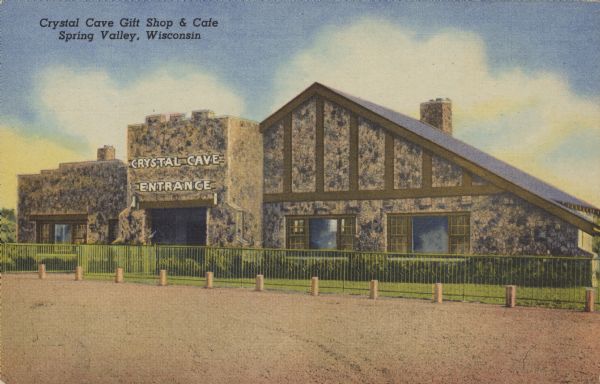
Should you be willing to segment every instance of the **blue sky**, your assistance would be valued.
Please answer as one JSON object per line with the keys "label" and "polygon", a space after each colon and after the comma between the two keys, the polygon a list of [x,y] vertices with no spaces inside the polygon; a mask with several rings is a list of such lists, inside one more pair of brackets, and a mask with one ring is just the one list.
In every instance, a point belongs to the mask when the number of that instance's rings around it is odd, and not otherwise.
{"label": "blue sky", "polygon": [[[238,114],[258,121],[316,80],[417,117],[418,103],[432,97],[452,97],[455,107],[455,135],[599,206],[598,182],[581,180],[600,179],[598,171],[589,175],[572,169],[581,163],[600,165],[599,102],[600,94],[600,4],[578,3],[330,2],[137,2],[82,2],[6,1],[0,6],[2,70],[2,102],[0,106],[0,139],[4,139],[4,156],[0,151],[0,206],[15,206],[15,174],[56,167],[58,162],[94,158],[94,147],[114,143],[122,153],[126,124],[141,122],[146,114],[208,108],[220,113]],[[202,40],[114,42],[100,41],[59,42],[56,31],[40,27],[40,18],[59,20],[80,17],[82,25],[87,17],[119,21],[121,17],[156,18],[173,20],[212,17],[220,22],[219,28],[201,30]],[[15,153],[30,153],[29,158],[14,162]],[[145,33],[143,26],[133,32]]]}

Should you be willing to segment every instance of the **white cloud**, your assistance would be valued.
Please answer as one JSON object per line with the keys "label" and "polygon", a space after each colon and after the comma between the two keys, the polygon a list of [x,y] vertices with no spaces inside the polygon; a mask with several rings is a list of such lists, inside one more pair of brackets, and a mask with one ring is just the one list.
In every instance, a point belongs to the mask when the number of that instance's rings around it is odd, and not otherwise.
{"label": "white cloud", "polygon": [[[215,77],[193,67],[170,66],[163,69],[142,75],[138,80],[127,85],[122,85],[105,72],[63,67],[53,67],[40,74],[32,98],[38,117],[37,122],[30,124],[6,118],[0,129],[0,207],[15,207],[17,197],[17,174],[37,173],[43,169],[56,169],[61,162],[92,160],[97,156],[95,149],[106,144],[115,145],[118,157],[124,159],[126,155],[127,125],[143,122],[146,115],[159,113],[188,112],[200,109],[212,109],[219,115],[243,115],[244,103],[237,93]],[[37,136],[32,132],[44,133]]]}
{"label": "white cloud", "polygon": [[[418,118],[420,102],[437,97],[450,97],[453,101],[453,119],[455,136],[559,186],[567,191],[600,206],[600,178],[586,177],[581,169],[600,168],[600,151],[570,138],[578,137],[600,138],[600,97],[586,98],[575,94],[561,75],[549,72],[525,72],[518,67],[498,72],[491,70],[487,60],[484,43],[478,35],[456,30],[449,30],[426,36],[422,36],[381,19],[364,19],[347,26],[325,28],[320,32],[310,47],[296,54],[276,74],[273,87],[277,90],[274,100],[273,111],[316,80],[317,81]],[[584,152],[574,156],[568,156],[580,143]],[[553,163],[552,157],[560,158],[560,165]],[[581,163],[582,157],[586,159],[585,166]]]}
{"label": "white cloud", "polygon": [[89,150],[95,155],[94,148],[107,144],[114,144],[117,150],[117,157],[126,158],[126,125],[143,122],[146,115],[177,112],[188,113],[193,110],[210,109],[219,114],[243,115],[244,103],[237,93],[214,76],[192,67],[179,67],[175,66],[161,69],[144,75],[130,84],[123,85],[104,71],[81,70],[65,67],[56,67],[46,70],[40,75],[37,96],[38,110],[45,120],[55,121],[61,131],[79,137],[90,146]]}

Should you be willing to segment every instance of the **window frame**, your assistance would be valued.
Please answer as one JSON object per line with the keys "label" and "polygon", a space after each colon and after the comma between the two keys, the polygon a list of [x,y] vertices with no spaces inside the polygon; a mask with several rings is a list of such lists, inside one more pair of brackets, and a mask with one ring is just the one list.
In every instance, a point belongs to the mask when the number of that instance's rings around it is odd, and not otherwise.
{"label": "window frame", "polygon": [[[467,211],[455,211],[453,212],[429,212],[407,213],[388,213],[386,220],[386,248],[388,252],[401,253],[415,253],[413,246],[413,217],[419,217],[429,216],[438,217],[447,217],[448,221],[448,254],[471,254],[471,213]],[[392,234],[392,225],[391,221],[399,218],[406,220],[406,234]],[[394,237],[405,236],[407,240],[406,247],[406,252],[404,252],[393,249],[395,243]],[[462,220],[458,218],[466,218],[466,222],[460,223],[456,222]],[[459,228],[463,230],[461,233],[454,232]],[[461,238],[464,241],[460,242]]]}
{"label": "window frame", "polygon": [[[285,239],[286,249],[310,249],[319,250],[316,248],[310,248],[310,234],[309,221],[312,219],[333,219],[337,220],[336,242],[336,248],[333,250],[354,250],[356,243],[357,223],[355,215],[338,214],[340,215],[293,215],[285,216]],[[295,221],[302,221],[301,227],[291,225]],[[352,220],[352,224],[348,225],[342,220]],[[344,248],[349,242],[352,248]],[[345,233],[346,230],[350,230],[350,233]],[[292,231],[296,227],[296,232]],[[299,248],[297,245],[301,245]]]}
{"label": "window frame", "polygon": [[[36,238],[38,243],[45,244],[86,244],[88,236],[87,220],[40,220],[36,221]],[[55,243],[55,225],[66,225],[70,227],[71,239],[69,243]],[[44,239],[44,227],[48,225],[48,238]],[[80,228],[84,228],[82,236],[77,236],[80,232]],[[74,242],[77,238],[81,242]]]}

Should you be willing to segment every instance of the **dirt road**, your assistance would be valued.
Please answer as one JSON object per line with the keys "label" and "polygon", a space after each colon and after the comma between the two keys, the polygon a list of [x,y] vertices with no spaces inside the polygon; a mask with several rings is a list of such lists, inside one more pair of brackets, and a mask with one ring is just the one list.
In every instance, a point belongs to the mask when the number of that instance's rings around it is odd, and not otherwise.
{"label": "dirt road", "polygon": [[248,289],[207,289],[181,286],[158,287],[149,285],[90,281],[74,282],[71,275],[50,275],[47,280],[38,280],[36,275],[3,275],[1,291],[2,307],[2,378],[7,384],[38,383],[267,383],[514,383],[600,383],[600,315],[572,311],[530,308],[506,309],[500,306],[466,303],[434,304],[424,300],[384,299],[372,301],[363,296],[311,296],[295,293],[258,293]]}

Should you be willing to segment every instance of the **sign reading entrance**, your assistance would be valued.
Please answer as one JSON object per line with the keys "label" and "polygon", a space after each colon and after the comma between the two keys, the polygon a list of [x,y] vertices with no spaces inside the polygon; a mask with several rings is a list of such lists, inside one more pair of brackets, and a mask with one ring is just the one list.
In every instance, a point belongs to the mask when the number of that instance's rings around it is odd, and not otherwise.
{"label": "sign reading entrance", "polygon": [[136,183],[139,191],[142,192],[165,192],[188,191],[204,191],[213,189],[212,182],[211,180],[198,180],[194,181],[165,181],[143,182]]}
{"label": "sign reading entrance", "polygon": [[202,154],[198,155],[190,155],[186,157],[166,157],[144,158],[137,158],[130,161],[130,166],[135,169],[142,168],[152,168],[175,167],[179,167],[183,165],[196,166],[207,166],[224,164],[225,160],[224,156],[220,154]]}

